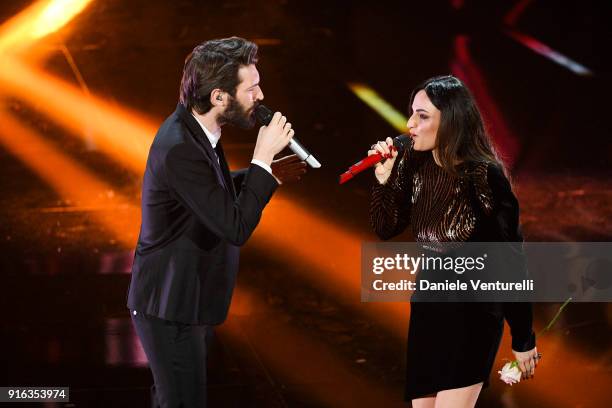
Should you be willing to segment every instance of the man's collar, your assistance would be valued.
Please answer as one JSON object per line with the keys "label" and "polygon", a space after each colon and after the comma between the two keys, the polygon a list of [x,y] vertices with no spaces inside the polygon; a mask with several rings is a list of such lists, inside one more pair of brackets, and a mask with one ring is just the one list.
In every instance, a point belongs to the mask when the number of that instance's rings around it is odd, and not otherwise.
{"label": "man's collar", "polygon": [[196,115],[192,112],[190,112],[197,122],[201,127],[211,144],[214,150],[215,147],[216,149],[217,144],[220,139],[221,135],[221,131],[217,134],[215,134],[209,131],[200,121]]}

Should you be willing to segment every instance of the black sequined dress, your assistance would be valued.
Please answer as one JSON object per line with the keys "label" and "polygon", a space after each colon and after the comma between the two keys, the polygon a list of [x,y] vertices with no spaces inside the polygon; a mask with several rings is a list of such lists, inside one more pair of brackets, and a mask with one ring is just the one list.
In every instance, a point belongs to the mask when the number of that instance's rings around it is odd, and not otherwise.
{"label": "black sequined dress", "polygon": [[[493,163],[464,163],[458,167],[459,175],[452,175],[434,162],[431,152],[418,152],[407,150],[397,159],[387,184],[381,185],[376,182],[373,188],[370,212],[370,221],[377,235],[384,240],[391,238],[410,228],[416,241],[423,242],[475,241],[480,242],[523,241],[519,226],[519,207],[509,182],[500,167]],[[530,303],[441,303],[411,302],[411,309],[407,349],[407,376],[405,399],[409,400],[430,395],[442,390],[464,387],[481,382],[488,386],[490,374],[503,332],[503,320],[507,320],[511,329],[513,349],[519,351],[531,350],[535,345],[535,337],[532,330],[532,312]]]}

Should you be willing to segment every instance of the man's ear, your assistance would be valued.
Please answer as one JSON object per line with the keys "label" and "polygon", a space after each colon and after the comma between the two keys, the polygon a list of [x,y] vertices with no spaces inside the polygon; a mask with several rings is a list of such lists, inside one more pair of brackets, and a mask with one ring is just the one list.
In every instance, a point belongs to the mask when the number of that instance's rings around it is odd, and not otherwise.
{"label": "man's ear", "polygon": [[211,91],[210,98],[210,102],[212,106],[223,106],[225,105],[226,93],[221,90],[217,88]]}

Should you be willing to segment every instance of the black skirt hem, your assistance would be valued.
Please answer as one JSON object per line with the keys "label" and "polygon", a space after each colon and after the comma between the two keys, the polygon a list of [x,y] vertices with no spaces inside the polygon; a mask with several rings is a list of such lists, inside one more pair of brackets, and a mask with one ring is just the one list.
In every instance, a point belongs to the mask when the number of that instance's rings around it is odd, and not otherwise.
{"label": "black skirt hem", "polygon": [[428,390],[427,389],[423,390],[415,391],[410,391],[406,390],[404,396],[404,401],[410,402],[411,400],[425,397],[437,394],[439,392],[452,389],[459,388],[467,387],[473,385],[483,382],[482,390],[489,386],[489,379],[487,378],[485,379],[476,379],[468,381],[464,381],[451,384],[447,385],[439,385],[435,386]]}

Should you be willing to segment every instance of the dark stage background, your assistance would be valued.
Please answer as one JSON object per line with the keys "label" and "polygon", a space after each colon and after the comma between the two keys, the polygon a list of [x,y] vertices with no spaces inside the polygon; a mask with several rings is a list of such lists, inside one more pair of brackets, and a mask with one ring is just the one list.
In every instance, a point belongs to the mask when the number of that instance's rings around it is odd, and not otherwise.
{"label": "dark stage background", "polygon": [[[401,407],[409,304],[360,304],[360,243],[377,240],[366,221],[372,173],[338,187],[337,176],[363,155],[374,141],[401,133],[356,95],[357,85],[373,91],[388,104],[405,116],[411,88],[430,76],[452,73],[463,79],[474,92],[492,134],[512,170],[526,241],[611,241],[611,216],[610,16],[604,2],[512,1],[227,1],[93,0],[72,17],[67,1],[49,21],[35,22],[37,1],[4,1],[0,2],[0,250],[2,310],[0,368],[0,386],[71,386],[71,403],[43,406],[102,407],[147,407],[152,379],[125,306],[132,252],[138,234],[140,182],[147,149],[159,123],[175,109],[183,59],[196,44],[208,39],[237,35],[256,41],[260,46],[259,70],[266,104],[284,112],[293,124],[298,136],[323,164],[323,169],[309,171],[301,182],[281,187],[264,213],[261,225],[242,252],[239,282],[228,321],[212,334],[209,387],[211,407]],[[509,388],[492,374],[492,385],[481,394],[478,407],[607,407],[612,399],[611,304],[570,304],[555,327],[537,342],[544,357],[534,379]],[[234,169],[249,163],[257,132],[225,128],[222,141]],[[558,304],[539,304],[535,307],[537,331],[555,314]],[[507,329],[495,367],[512,357]]]}

